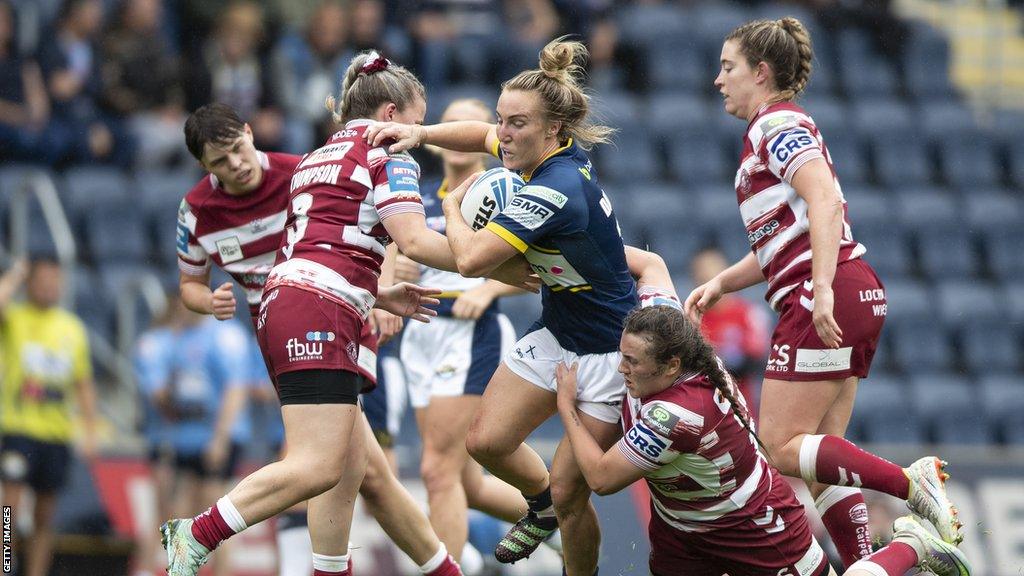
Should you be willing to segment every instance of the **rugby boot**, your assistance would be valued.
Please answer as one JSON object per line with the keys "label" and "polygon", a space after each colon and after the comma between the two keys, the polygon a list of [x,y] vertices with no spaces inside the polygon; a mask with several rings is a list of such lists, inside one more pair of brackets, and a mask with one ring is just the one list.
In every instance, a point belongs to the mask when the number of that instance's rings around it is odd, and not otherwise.
{"label": "rugby boot", "polygon": [[958,544],[963,540],[962,525],[958,517],[958,512],[946,494],[945,482],[950,476],[944,470],[947,463],[934,457],[923,457],[903,470],[910,482],[907,502],[908,508],[916,515],[928,520],[936,529],[940,537],[947,543]]}
{"label": "rugby boot", "polygon": [[163,524],[160,529],[162,537],[161,542],[168,554],[168,561],[167,576],[195,576],[199,573],[200,569],[209,559],[210,551],[196,540],[192,533],[193,519],[174,519]]}
{"label": "rugby boot", "polygon": [[912,516],[905,516],[895,520],[893,526],[894,536],[893,541],[907,544],[916,550],[919,556],[917,567],[920,573],[929,573],[938,576],[970,576],[971,568],[966,556],[955,546],[940,539],[930,532]]}
{"label": "rugby boot", "polygon": [[534,512],[530,511],[513,526],[497,545],[495,551],[495,558],[502,563],[512,563],[529,557],[543,541],[553,534],[557,529],[557,520],[553,518],[540,518]]}

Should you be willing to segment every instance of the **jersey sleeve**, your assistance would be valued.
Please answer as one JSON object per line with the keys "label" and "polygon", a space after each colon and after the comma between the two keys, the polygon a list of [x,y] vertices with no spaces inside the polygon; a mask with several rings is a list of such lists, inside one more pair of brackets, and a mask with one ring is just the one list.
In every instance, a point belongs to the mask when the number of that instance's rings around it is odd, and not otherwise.
{"label": "jersey sleeve", "polygon": [[777,116],[762,122],[760,127],[764,134],[759,151],[761,159],[775,176],[788,183],[796,172],[807,162],[816,158],[824,158],[821,145],[813,132],[813,125],[803,115],[793,114],[782,116]]}
{"label": "jersey sleeve", "polygon": [[676,459],[679,454],[695,452],[698,447],[704,423],[703,417],[671,402],[653,401],[644,405],[633,425],[618,442],[618,448],[631,463],[646,471],[654,471]]}
{"label": "jersey sleeve", "polygon": [[521,252],[525,253],[530,244],[550,235],[586,229],[588,225],[589,213],[582,194],[578,194],[571,197],[549,187],[538,185],[526,185],[519,190],[505,209],[487,224],[486,228],[502,238]]}
{"label": "jersey sleeve", "polygon": [[193,276],[203,276],[211,269],[211,261],[207,252],[203,249],[195,235],[197,220],[187,200],[182,200],[178,212],[176,244],[179,268],[183,273]]}
{"label": "jersey sleeve", "polygon": [[407,153],[389,153],[382,147],[369,150],[368,159],[373,180],[373,198],[375,207],[382,221],[391,216],[403,213],[414,213],[425,214],[419,187],[420,168],[417,162]]}

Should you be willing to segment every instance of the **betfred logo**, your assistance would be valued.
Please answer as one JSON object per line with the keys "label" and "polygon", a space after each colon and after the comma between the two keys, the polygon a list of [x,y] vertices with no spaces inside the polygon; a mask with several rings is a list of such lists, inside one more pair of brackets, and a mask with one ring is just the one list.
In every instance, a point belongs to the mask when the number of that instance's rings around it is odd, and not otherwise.
{"label": "betfred logo", "polygon": [[291,338],[286,343],[286,350],[288,353],[289,362],[300,361],[319,360],[323,360],[323,341],[309,342],[302,342],[297,338]]}

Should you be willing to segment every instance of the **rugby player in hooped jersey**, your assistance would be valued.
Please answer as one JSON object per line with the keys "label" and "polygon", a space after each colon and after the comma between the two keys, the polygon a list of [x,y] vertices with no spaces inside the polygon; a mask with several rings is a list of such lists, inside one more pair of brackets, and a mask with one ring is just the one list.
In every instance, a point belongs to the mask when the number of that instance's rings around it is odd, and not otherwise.
{"label": "rugby player in hooped jersey", "polygon": [[[252,323],[256,326],[260,296],[284,235],[291,176],[302,157],[295,155],[259,152],[253,145],[251,132],[230,107],[212,103],[195,111],[186,124],[186,139],[189,149],[209,172],[186,196],[179,210],[177,249],[181,274],[180,290],[184,301],[195,311],[224,319],[234,316],[236,305],[230,285],[225,284],[212,291],[209,285],[209,270],[214,263],[229,273],[245,289]],[[430,527],[428,519],[392,472],[383,452],[371,434],[367,434],[368,464],[360,490],[368,509],[399,548],[419,566],[427,562],[439,551],[440,542]],[[308,573],[312,568],[312,558],[308,549],[308,537],[303,537],[307,550],[291,545],[279,550],[279,565],[283,574]],[[375,378],[374,354],[378,337],[368,325],[361,335],[359,359],[361,373],[372,384]],[[370,320],[376,320],[381,337],[390,337],[401,328],[389,321],[389,313],[375,308]],[[284,525],[304,532],[307,516],[304,507],[293,511]]]}
{"label": "rugby player in hooped jersey", "polygon": [[588,98],[580,88],[582,68],[577,62],[587,54],[583,44],[557,39],[541,50],[539,69],[524,71],[505,83],[497,105],[498,125],[472,121],[450,122],[427,126],[388,124],[372,126],[366,135],[374,146],[394,137],[393,152],[425,143],[466,152],[489,152],[501,158],[505,167],[520,172],[526,183],[507,208],[484,228],[474,233],[461,214],[460,204],[471,180],[450,192],[443,204],[448,239],[463,275],[477,276],[523,254],[543,281],[543,317],[508,352],[489,383],[466,440],[469,453],[495,475],[522,491],[530,510],[500,542],[494,554],[500,562],[513,562],[526,558],[556,529],[561,529],[566,574],[588,576],[596,572],[601,536],[588,487],[564,442],[556,452],[550,474],[540,456],[524,443],[525,437],[555,412],[555,368],[559,361],[578,361],[589,381],[579,390],[583,422],[607,449],[619,437],[620,404],[626,390],[618,372],[618,341],[625,316],[645,295],[675,301],[670,275],[659,256],[623,245],[611,203],[599,185],[597,172],[584,151],[592,145],[607,141],[612,129],[590,123]]}
{"label": "rugby player in hooped jersey", "polygon": [[[577,395],[577,364],[557,366],[559,412],[576,458],[590,487],[600,494],[614,493],[644,477],[652,494],[649,536],[651,542],[650,571],[655,576],[719,576],[724,573],[751,576],[822,576],[835,573],[812,535],[802,507],[792,489],[761,453],[743,396],[695,325],[670,306],[651,306],[634,310],[627,318],[620,344],[622,358],[618,369],[624,376],[629,395],[622,409],[624,435],[612,449],[605,451],[580,422]],[[958,548],[935,537],[910,515],[895,521],[893,543],[867,558],[855,562],[845,574],[863,576],[902,575],[913,567],[940,576],[969,576],[971,568]]]}
{"label": "rugby player in hooped jersey", "polygon": [[[170,575],[195,575],[218,543],[302,500],[309,499],[309,529],[312,542],[314,575],[348,574],[347,546],[352,501],[366,463],[365,426],[356,420],[355,396],[360,388],[358,335],[372,307],[379,306],[396,314],[424,321],[433,313],[422,305],[436,302],[431,291],[407,284],[378,289],[377,282],[388,236],[406,253],[440,268],[455,269],[455,261],[443,237],[426,229],[418,189],[419,168],[410,156],[399,157],[367,148],[360,132],[373,119],[421,122],[426,105],[422,86],[412,74],[373,52],[354,57],[345,77],[339,117],[349,123],[322,148],[304,157],[292,177],[287,233],[264,291],[256,326],[261,347],[282,402],[288,448],[284,459],[257,470],[197,519],[169,521],[162,529],[168,550]],[[459,569],[441,545],[420,567],[425,574],[458,575]],[[525,266],[514,262],[496,274],[521,285],[529,285]]]}
{"label": "rugby player in hooped jersey", "polygon": [[786,475],[802,477],[808,484],[825,525],[847,566],[870,553],[861,486],[906,499],[912,511],[932,522],[945,541],[957,544],[962,538],[957,512],[944,492],[945,464],[935,457],[922,458],[906,469],[863,451],[843,438],[851,415],[859,379],[867,376],[886,313],[883,287],[871,267],[861,258],[866,249],[853,239],[846,215],[846,204],[822,136],[809,115],[793,101],[809,81],[813,56],[809,35],[796,18],[755,21],[739,27],[728,36],[721,51],[721,70],[714,83],[723,95],[726,112],[749,122],[740,166],[735,180],[736,194],[752,253],[691,292],[683,306],[694,322],[724,294],[768,281],[767,301],[780,314],[762,388],[760,408],[761,436],[774,463]]}

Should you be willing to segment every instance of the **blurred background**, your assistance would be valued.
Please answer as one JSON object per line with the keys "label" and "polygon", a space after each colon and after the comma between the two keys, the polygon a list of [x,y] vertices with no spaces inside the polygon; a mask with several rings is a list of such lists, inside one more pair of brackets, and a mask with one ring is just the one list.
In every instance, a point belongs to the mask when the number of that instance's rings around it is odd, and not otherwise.
{"label": "blurred background", "polygon": [[[0,256],[8,265],[22,255],[50,254],[63,267],[64,305],[86,323],[98,399],[99,457],[76,461],[57,508],[57,554],[52,574],[129,574],[138,567],[139,535],[155,531],[158,494],[148,457],[157,446],[147,434],[143,384],[137,365],[140,334],[174,317],[164,294],[176,291],[175,223],[178,204],[203,173],[184,147],[182,128],[187,112],[213,100],[230,104],[251,124],[259,149],[305,153],[334,131],[324,104],[355,52],[373,47],[416,72],[428,88],[428,123],[455,97],[476,96],[494,105],[501,82],[522,69],[536,67],[538,49],[559,33],[577,34],[590,48],[589,82],[600,118],[619,130],[615,143],[593,151],[598,177],[611,199],[627,243],[655,250],[666,259],[684,296],[709,263],[693,257],[712,245],[731,263],[749,249],[732,190],[744,124],[724,113],[713,84],[723,37],[736,26],[751,19],[796,16],[811,30],[816,56],[811,82],[802,101],[821,129],[838,171],[855,233],[886,287],[889,314],[870,378],[862,383],[849,436],[903,465],[928,452],[951,461],[953,495],[968,529],[964,547],[981,576],[1013,576],[1024,572],[1024,145],[1024,17],[1021,0],[811,0],[788,2],[501,0],[0,0]],[[722,319],[716,345],[755,399],[773,319],[757,286],[735,298],[740,320]],[[626,492],[597,501],[605,534],[602,574],[647,574],[644,494]],[[257,357],[249,355],[248,431],[239,434],[237,475],[260,465],[273,455],[275,405]],[[384,575],[412,573],[371,519],[360,517],[353,532],[359,573]],[[239,537],[229,574],[260,576],[274,573],[273,530],[263,525]],[[397,451],[406,484],[418,492],[419,442],[411,416],[404,426]],[[539,297],[508,298],[502,305],[521,333],[539,315]],[[558,559],[543,548],[537,558],[507,574],[558,574]],[[890,500],[872,499],[871,514],[880,536],[898,509]],[[472,534],[485,553],[504,530],[478,519]],[[549,456],[560,434],[560,425],[550,421],[532,439]],[[437,159],[419,153],[426,174],[437,173]],[[31,515],[19,514],[15,523],[30,531]],[[214,270],[214,286],[227,278]],[[489,563],[484,574],[502,573]]]}

